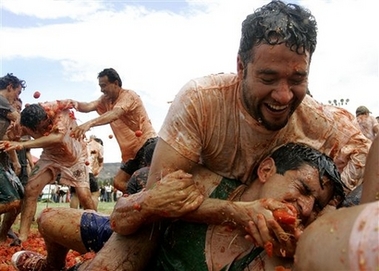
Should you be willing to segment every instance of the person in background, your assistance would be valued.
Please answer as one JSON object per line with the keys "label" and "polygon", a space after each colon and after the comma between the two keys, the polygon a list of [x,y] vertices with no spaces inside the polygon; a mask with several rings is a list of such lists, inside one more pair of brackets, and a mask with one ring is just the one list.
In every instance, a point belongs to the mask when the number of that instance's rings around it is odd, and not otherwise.
{"label": "person in background", "polygon": [[[90,189],[93,201],[94,201],[96,206],[98,206],[100,191],[98,183],[98,176],[103,167],[104,158],[103,141],[99,138],[97,138],[93,135],[91,135],[89,141],[87,142],[88,158],[89,175]],[[75,191],[75,187],[70,187],[70,192],[71,196],[70,203],[70,207],[77,209],[79,206],[79,201],[76,195]]]}
{"label": "person in background", "polygon": [[367,107],[363,106],[359,106],[356,110],[356,118],[360,128],[362,132],[366,137],[372,141],[373,141],[379,132],[379,124],[377,120],[371,115],[370,116],[371,113]]}
{"label": "person in background", "polygon": [[[9,154],[13,155],[13,160],[18,162],[16,152],[13,150],[10,154],[0,151],[0,215],[3,216],[0,227],[0,244],[6,241],[9,231],[11,228],[20,211],[21,205],[21,201],[23,197],[23,186],[13,170],[11,160]],[[12,122],[17,123],[21,117],[18,111],[12,106],[15,100],[19,99],[22,90],[26,88],[26,82],[18,78],[11,73],[9,73],[0,78],[0,140],[8,139],[6,133]]]}
{"label": "person in background", "polygon": [[122,156],[122,164],[120,169],[114,178],[114,187],[124,193],[126,192],[127,183],[134,171],[146,165],[143,155],[145,147],[150,144],[156,142],[157,136],[140,96],[132,90],[122,88],[122,81],[118,73],[112,68],[102,70],[98,75],[99,86],[103,95],[97,100],[90,102],[81,102],[69,100],[77,111],[82,112],[87,112],[96,111],[100,116],[84,123],[73,130],[72,133],[76,138],[82,138],[90,128],[107,124],[110,124],[119,145]]}
{"label": "person in background", "polygon": [[87,157],[86,145],[83,141],[71,137],[69,132],[77,126],[77,124],[74,114],[70,109],[72,104],[55,101],[36,104],[32,104],[24,108],[21,113],[20,123],[24,131],[34,139],[25,142],[17,141],[0,141],[0,149],[7,152],[21,149],[42,148],[43,150],[41,155],[33,170],[25,187],[25,195],[22,206],[21,215],[20,233],[19,238],[23,243],[28,237],[31,224],[36,211],[38,197],[46,184],[54,183],[60,172],[60,177],[59,184],[64,185],[76,186],[76,191],[83,208],[96,210],[96,207],[91,197],[88,178],[88,170],[85,164]]}

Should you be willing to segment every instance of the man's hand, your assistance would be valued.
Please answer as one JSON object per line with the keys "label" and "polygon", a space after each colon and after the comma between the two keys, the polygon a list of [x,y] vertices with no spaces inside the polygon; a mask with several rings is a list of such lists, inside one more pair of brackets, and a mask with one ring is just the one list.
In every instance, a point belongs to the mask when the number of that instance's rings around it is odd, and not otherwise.
{"label": "man's hand", "polygon": [[192,178],[192,175],[184,172],[181,169],[172,173],[167,174],[162,180],[158,182],[149,190],[144,190],[138,193],[119,198],[111,215],[111,225],[113,230],[118,233],[125,235],[132,233],[138,229],[141,225],[153,222],[163,218],[163,217],[176,218],[180,217],[198,208],[203,201],[204,197],[196,186]]}
{"label": "man's hand", "polygon": [[302,232],[302,230],[299,226],[299,219],[297,219],[297,211],[293,206],[289,206],[281,202],[269,199],[262,199],[254,202],[260,202],[263,209],[258,208],[254,209],[257,214],[248,224],[245,228],[247,232],[246,239],[261,247],[265,248],[267,254],[270,256],[274,255],[282,257],[292,257],[295,252],[297,240]]}
{"label": "man's hand", "polygon": [[191,174],[186,173],[181,170],[179,170],[165,176],[161,181],[157,182],[153,188],[149,192],[149,197],[147,197],[143,203],[143,207],[148,209],[151,213],[159,215],[163,217],[170,217],[172,218],[179,217],[187,213],[196,209],[202,203],[204,198],[200,191],[195,185]]}
{"label": "man's hand", "polygon": [[17,141],[0,141],[0,150],[8,152],[8,151],[17,150],[21,150],[23,147],[22,143]]}
{"label": "man's hand", "polygon": [[81,139],[85,137],[85,133],[91,128],[91,125],[89,123],[85,123],[81,125],[74,128],[70,134],[70,136],[79,139]]}
{"label": "man's hand", "polygon": [[67,100],[57,100],[57,103],[63,107],[63,108],[72,109],[77,109],[78,105],[78,102],[74,100],[70,99],[65,99]]}

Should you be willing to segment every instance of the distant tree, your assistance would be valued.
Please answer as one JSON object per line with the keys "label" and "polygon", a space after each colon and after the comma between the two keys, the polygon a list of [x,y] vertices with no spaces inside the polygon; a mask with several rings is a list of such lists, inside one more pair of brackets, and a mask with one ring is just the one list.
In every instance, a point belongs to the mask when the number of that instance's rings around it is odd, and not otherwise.
{"label": "distant tree", "polygon": [[349,102],[350,101],[349,98],[344,99],[342,98],[338,100],[337,99],[331,100],[328,101],[328,102],[330,105],[339,106],[339,107],[345,105],[347,105]]}

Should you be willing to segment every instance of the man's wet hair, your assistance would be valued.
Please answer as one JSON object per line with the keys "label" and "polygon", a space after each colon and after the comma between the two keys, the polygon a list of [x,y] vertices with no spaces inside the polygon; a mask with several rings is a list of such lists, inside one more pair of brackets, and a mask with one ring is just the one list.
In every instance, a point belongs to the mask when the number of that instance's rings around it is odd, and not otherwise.
{"label": "man's wet hair", "polygon": [[26,81],[18,78],[11,73],[8,73],[8,74],[0,78],[0,89],[5,89],[10,85],[14,88],[21,86],[22,90],[26,88]]}
{"label": "man's wet hair", "polygon": [[39,122],[46,120],[48,116],[46,112],[42,106],[38,104],[30,104],[30,105],[26,107],[22,110],[21,115],[20,124],[32,130],[32,131],[36,131],[37,126],[41,123]]}
{"label": "man's wet hair", "polygon": [[295,4],[287,4],[281,1],[274,0],[246,17],[242,24],[242,30],[239,51],[238,53],[245,66],[254,59],[254,47],[261,44],[277,45],[284,44],[293,51],[299,54],[303,54],[307,51],[312,55],[315,50],[317,42],[317,24],[315,18],[307,9]]}
{"label": "man's wet hair", "polygon": [[115,69],[111,68],[106,68],[98,74],[98,78],[106,76],[108,77],[108,81],[111,83],[114,83],[116,81],[118,82],[118,86],[121,87],[122,87],[122,81],[119,75]]}
{"label": "man's wet hair", "polygon": [[325,154],[307,145],[300,143],[288,143],[281,146],[274,150],[269,156],[274,160],[277,171],[276,173],[283,175],[286,171],[291,170],[297,170],[305,164],[307,164],[317,169],[319,173],[319,177],[321,188],[323,188],[323,182],[322,178],[324,175],[328,177],[328,179],[332,181],[334,188],[334,196],[339,198],[342,201],[345,197],[344,189],[346,186],[343,182],[340,174],[335,164],[331,158]]}

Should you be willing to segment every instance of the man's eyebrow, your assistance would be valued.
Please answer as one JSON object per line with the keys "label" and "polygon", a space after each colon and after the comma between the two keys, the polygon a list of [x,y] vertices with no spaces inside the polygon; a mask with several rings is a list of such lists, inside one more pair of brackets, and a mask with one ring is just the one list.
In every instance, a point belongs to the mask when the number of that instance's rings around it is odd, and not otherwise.
{"label": "man's eyebrow", "polygon": [[270,69],[260,69],[256,72],[259,74],[278,74],[278,72],[274,70]]}
{"label": "man's eyebrow", "polygon": [[[258,75],[263,74],[270,75],[274,75],[278,74],[278,71],[270,69],[261,69],[257,70],[257,72]],[[302,71],[296,70],[296,71],[291,74],[293,75],[300,76],[304,76],[303,77],[308,75],[308,72],[306,71]]]}

